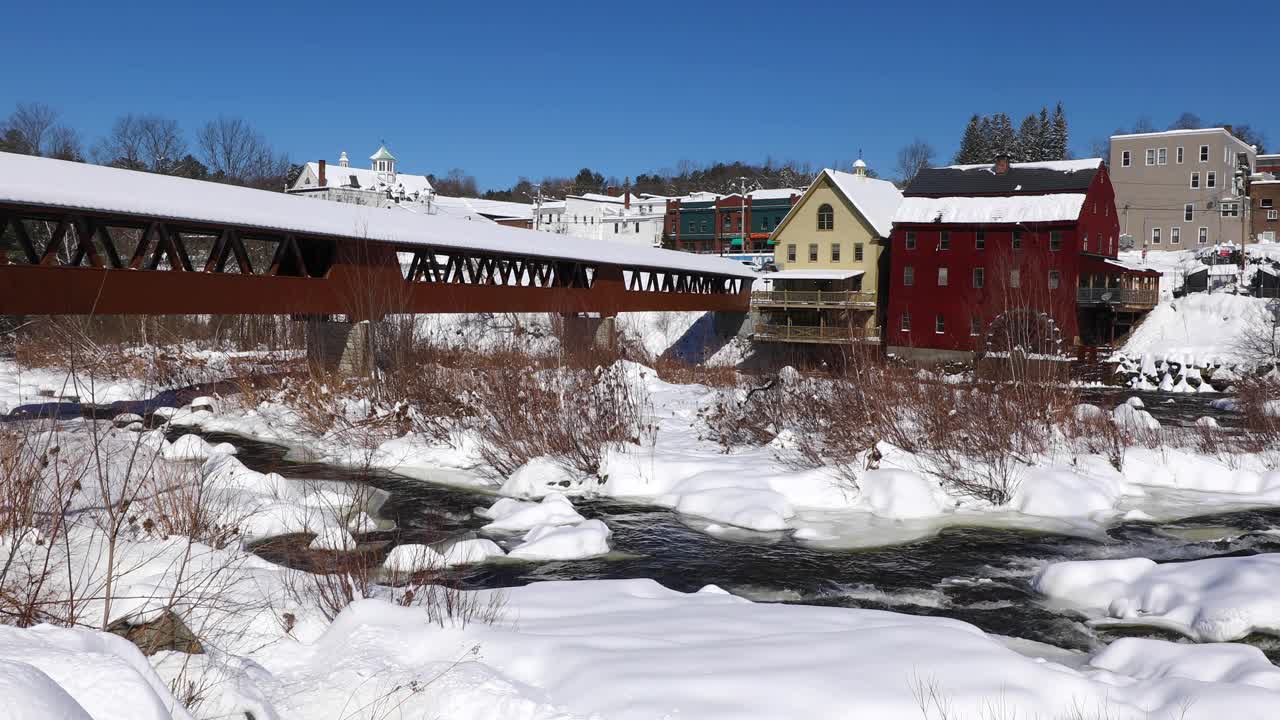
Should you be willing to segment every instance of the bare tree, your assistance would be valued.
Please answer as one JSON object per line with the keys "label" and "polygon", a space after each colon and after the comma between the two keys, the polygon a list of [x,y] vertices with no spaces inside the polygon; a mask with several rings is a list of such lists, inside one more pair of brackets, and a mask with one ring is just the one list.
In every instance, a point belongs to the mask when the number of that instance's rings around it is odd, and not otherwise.
{"label": "bare tree", "polygon": [[50,131],[48,145],[45,153],[47,157],[64,160],[83,162],[84,158],[78,133],[74,129],[61,125],[57,125]]}
{"label": "bare tree", "polygon": [[934,148],[922,139],[916,138],[913,142],[900,149],[897,156],[896,170],[904,187],[910,183],[922,169],[926,168],[933,162],[935,154]]}
{"label": "bare tree", "polygon": [[94,149],[95,160],[102,164],[137,170],[144,170],[165,174],[173,174],[188,151],[177,121],[156,115],[137,115],[130,113],[117,119],[108,135],[100,141]]}
{"label": "bare tree", "polygon": [[243,118],[221,116],[205,125],[198,134],[197,141],[213,179],[225,182],[267,189],[281,190],[289,169],[288,158],[282,154],[278,156],[262,135],[255,130]]}
{"label": "bare tree", "polygon": [[40,103],[20,103],[7,120],[0,124],[0,143],[6,151],[23,154],[43,156],[71,160],[83,160],[78,134],[70,128],[57,124],[58,113],[48,106]]}
{"label": "bare tree", "polygon": [[1259,371],[1280,367],[1280,300],[1272,300],[1264,307],[1256,307],[1247,319],[1247,323],[1235,339],[1236,350]]}
{"label": "bare tree", "polygon": [[1168,128],[1170,130],[1196,129],[1202,128],[1203,124],[1199,116],[1190,112],[1182,112],[1179,116]]}

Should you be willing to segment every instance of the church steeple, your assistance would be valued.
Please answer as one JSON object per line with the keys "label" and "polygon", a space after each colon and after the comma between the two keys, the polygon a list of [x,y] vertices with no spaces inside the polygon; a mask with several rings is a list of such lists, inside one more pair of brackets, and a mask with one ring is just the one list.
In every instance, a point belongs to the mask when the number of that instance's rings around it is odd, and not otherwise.
{"label": "church steeple", "polygon": [[387,149],[384,143],[370,158],[372,162],[372,169],[379,174],[379,178],[388,185],[394,184],[396,175],[396,171],[395,167],[396,159]]}

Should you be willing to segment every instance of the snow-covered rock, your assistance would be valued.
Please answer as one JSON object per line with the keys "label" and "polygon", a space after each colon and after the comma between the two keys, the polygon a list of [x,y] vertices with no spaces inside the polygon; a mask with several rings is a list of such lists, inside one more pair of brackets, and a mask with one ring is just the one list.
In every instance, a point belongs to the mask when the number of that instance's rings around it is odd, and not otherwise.
{"label": "snow-covered rock", "polygon": [[1130,430],[1155,431],[1160,429],[1161,425],[1150,413],[1126,403],[1117,406],[1113,411],[1113,419],[1117,426],[1123,429]]}
{"label": "snow-covered rock", "polygon": [[[1098,420],[1107,417],[1106,412],[1096,405],[1088,404],[1078,404],[1073,407],[1072,413],[1074,418],[1078,421]],[[1132,398],[1134,399],[1141,401],[1137,398]]]}
{"label": "snow-covered rock", "polygon": [[423,571],[436,570],[445,567],[445,558],[438,552],[429,546],[420,544],[406,544],[393,547],[382,565],[386,570],[397,573],[414,573]]}
{"label": "snow-covered rock", "polygon": [[1181,563],[1158,564],[1145,558],[1054,563],[1043,569],[1034,582],[1036,589],[1057,602],[1094,614],[1099,622],[1146,625],[1177,631],[1195,640],[1214,642],[1237,640],[1257,631],[1280,635],[1280,603],[1275,602],[1275,588],[1280,586],[1280,554],[1262,554],[1253,556],[1213,558]]}
{"label": "snow-covered rock", "polygon": [[562,493],[554,492],[544,496],[540,502],[529,502],[506,498],[501,499],[479,514],[492,520],[483,529],[488,531],[509,532],[526,531],[537,527],[575,524],[585,519],[574,508],[572,504]]}
{"label": "snow-covered rock", "polygon": [[442,554],[445,567],[451,567],[482,563],[491,559],[504,557],[506,554],[501,547],[491,540],[483,539],[469,539],[455,542],[446,547]]}
{"label": "snow-covered rock", "polygon": [[235,455],[238,451],[234,445],[225,442],[214,445],[210,444],[201,437],[193,434],[188,434],[182,436],[163,449],[163,455],[165,459],[174,461],[205,460],[214,455]]}
{"label": "snow-covered rock", "polygon": [[898,519],[911,519],[937,516],[945,511],[948,505],[946,496],[936,482],[928,480],[917,473],[901,470],[882,469],[869,471],[858,478],[861,500],[872,513],[882,517]]}
{"label": "snow-covered rock", "polygon": [[601,520],[591,519],[574,525],[558,527],[544,526],[533,529],[523,537],[523,543],[512,549],[507,555],[512,558],[535,561],[571,560],[592,557],[608,553],[610,549],[608,542],[611,532]]}
{"label": "snow-covered rock", "polygon": [[541,498],[551,493],[559,493],[582,480],[579,476],[565,468],[563,464],[550,457],[545,456],[534,459],[517,469],[504,483],[499,492],[503,495],[511,497]]}
{"label": "snow-covered rock", "polygon": [[1086,517],[1099,513],[1107,513],[1113,511],[1123,494],[1123,478],[1117,473],[1095,468],[1090,472],[1061,468],[1051,469],[1037,468],[1026,471],[1014,493],[1010,506],[1025,514],[1046,517]]}

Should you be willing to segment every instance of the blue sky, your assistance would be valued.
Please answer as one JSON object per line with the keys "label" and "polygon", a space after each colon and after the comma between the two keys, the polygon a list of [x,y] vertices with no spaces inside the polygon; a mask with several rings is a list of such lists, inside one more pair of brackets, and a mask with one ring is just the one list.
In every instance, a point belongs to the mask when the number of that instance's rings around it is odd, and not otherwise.
{"label": "blue sky", "polygon": [[1245,1],[1221,16],[1202,3],[1140,2],[1072,3],[755,2],[567,2],[249,3],[232,0],[221,3],[30,3],[0,24],[7,65],[0,79],[0,113],[19,101],[48,103],[90,140],[106,131],[115,117],[129,111],[167,114],[189,131],[219,113],[244,116],[296,161],[348,153],[362,162],[385,138],[406,171],[441,173],[457,166],[476,176],[482,188],[508,186],[520,176],[571,175],[582,166],[617,176],[675,167],[681,161],[796,159],[818,166],[851,162],[861,148],[870,166],[890,175],[898,148],[918,136],[949,160],[970,114],[1006,111],[1017,120],[1044,104],[1065,103],[1076,155],[1088,154],[1092,142],[1146,114],[1161,128],[1186,109],[1211,122],[1246,122],[1265,132],[1272,147],[1280,146],[1280,101],[1275,74],[1247,44],[1280,24],[1280,3]]}

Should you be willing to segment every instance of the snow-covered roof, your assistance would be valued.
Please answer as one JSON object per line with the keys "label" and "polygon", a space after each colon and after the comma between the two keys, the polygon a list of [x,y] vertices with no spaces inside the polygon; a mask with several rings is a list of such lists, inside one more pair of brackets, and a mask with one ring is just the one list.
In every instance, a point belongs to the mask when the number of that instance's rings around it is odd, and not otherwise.
{"label": "snow-covered roof", "polygon": [[322,202],[287,194],[81,163],[4,153],[0,153],[0,202],[81,209],[183,220],[198,223],[218,223],[273,231],[352,237],[411,246],[428,246],[575,259],[583,262],[608,263],[750,278],[756,274],[743,264],[723,258],[605,241],[586,240],[562,235],[433,215],[411,213],[348,203]]}
{"label": "snow-covered roof", "polygon": [[532,219],[535,207],[531,204],[480,198],[466,198],[467,201],[481,213],[494,217],[526,219]]}
{"label": "snow-covered roof", "polygon": [[844,280],[864,275],[864,271],[858,270],[832,270],[815,269],[811,270],[786,270],[759,274],[758,277],[768,280]]}
{"label": "snow-covered roof", "polygon": [[894,215],[903,200],[902,192],[890,182],[824,168],[823,173],[829,178],[837,189],[873,227],[880,236],[887,238],[891,234]]}
{"label": "snow-covered roof", "polygon": [[[1088,158],[1071,160],[1010,163],[1010,168],[1017,169],[1035,169],[1054,170],[1064,172],[1073,172],[1098,168],[1103,162],[1101,158]],[[944,166],[944,169],[970,170],[986,168],[991,169],[995,167],[991,162],[982,164],[960,165],[952,165]]]}
{"label": "snow-covered roof", "polygon": [[803,194],[803,190],[788,188],[779,188],[777,189],[761,189],[748,192],[747,195],[753,199],[759,200],[780,199],[788,199],[794,195],[797,196]]}
{"label": "snow-covered roof", "polygon": [[394,161],[396,159],[394,155],[393,156],[383,144],[370,158],[370,160],[390,160]]}
{"label": "snow-covered roof", "polygon": [[[492,223],[491,219],[477,209],[468,198],[436,196],[432,203],[432,210],[434,214],[466,220],[473,220]],[[398,206],[396,207],[404,207],[415,212],[422,212],[416,207]]]}
{"label": "snow-covered roof", "polygon": [[1059,193],[1061,194],[1002,197],[946,197],[942,198],[908,197],[903,199],[893,217],[894,223],[968,223],[1001,224],[1076,221],[1079,217],[1086,195],[1079,193]]}
{"label": "snow-covered roof", "polygon": [[[383,191],[402,188],[407,195],[422,194],[433,192],[433,188],[427,176],[399,172],[395,173],[395,182],[389,185],[378,177],[385,174],[366,168],[342,167],[334,163],[326,163],[326,187],[351,187],[351,179],[353,175],[360,189],[375,191]],[[298,180],[291,189],[313,189],[320,186],[303,184],[310,178],[319,178],[319,162],[308,162]]]}

